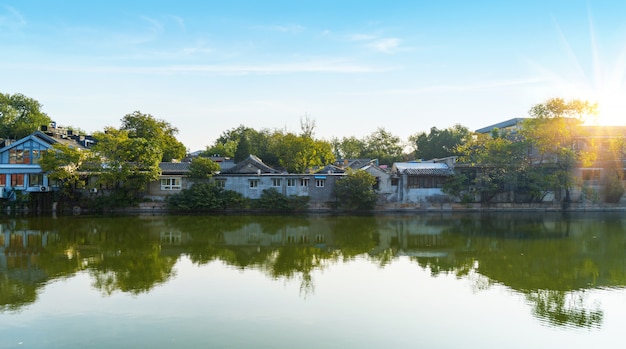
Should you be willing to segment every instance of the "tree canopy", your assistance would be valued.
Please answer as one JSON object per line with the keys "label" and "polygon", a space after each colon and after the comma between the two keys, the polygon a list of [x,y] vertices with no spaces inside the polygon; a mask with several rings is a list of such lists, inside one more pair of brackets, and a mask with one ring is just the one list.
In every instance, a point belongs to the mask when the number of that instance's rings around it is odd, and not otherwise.
{"label": "tree canopy", "polygon": [[458,124],[451,127],[441,130],[435,127],[431,128],[429,133],[422,132],[410,137],[410,141],[415,147],[415,157],[419,159],[429,159],[442,158],[450,156],[459,155],[456,148],[469,140],[471,133],[468,128]]}
{"label": "tree canopy", "polygon": [[177,140],[175,136],[178,132],[178,129],[174,127],[168,122],[155,118],[151,115],[137,111],[126,115],[122,119],[122,125],[120,129],[128,132],[128,138],[142,138],[160,148],[162,155],[162,161],[167,162],[177,159],[182,159],[186,154],[186,149],[182,142]]}
{"label": "tree canopy", "polygon": [[0,93],[0,138],[13,139],[20,139],[36,131],[42,126],[48,126],[52,121],[49,116],[41,111],[42,105],[37,101],[22,94],[8,94]]}

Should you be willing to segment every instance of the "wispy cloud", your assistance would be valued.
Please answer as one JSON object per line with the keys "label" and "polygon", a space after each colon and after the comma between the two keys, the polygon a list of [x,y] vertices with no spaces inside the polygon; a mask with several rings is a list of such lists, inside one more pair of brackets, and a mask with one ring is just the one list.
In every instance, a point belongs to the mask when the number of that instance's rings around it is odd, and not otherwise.
{"label": "wispy cloud", "polygon": [[0,12],[0,27],[4,27],[12,29],[16,29],[24,26],[28,23],[19,11],[13,7],[6,5],[3,7],[5,11]]}
{"label": "wispy cloud", "polygon": [[402,40],[398,38],[392,37],[385,37],[379,34],[356,33],[348,35],[347,38],[349,41],[360,42],[365,47],[376,52],[382,53],[389,54],[395,53],[401,50],[401,46]]}
{"label": "wispy cloud", "polygon": [[393,68],[387,67],[376,67],[351,63],[343,61],[310,61],[306,62],[277,64],[221,65],[213,65],[209,64],[201,65],[165,65],[148,67],[144,66],[139,67],[127,66],[106,66],[52,65],[25,65],[13,66],[17,69],[25,69],[45,71],[68,72],[97,73],[153,74],[201,73],[242,75],[251,74],[282,74],[305,73],[342,73],[346,74],[363,73],[375,73],[393,70]]}
{"label": "wispy cloud", "polygon": [[164,30],[164,26],[159,20],[146,16],[140,16],[140,20],[141,19],[149,24],[148,30],[154,34],[159,34],[163,32]]}
{"label": "wispy cloud", "polygon": [[397,38],[383,38],[372,41],[365,46],[376,51],[389,54],[394,53],[398,51],[401,40]]}

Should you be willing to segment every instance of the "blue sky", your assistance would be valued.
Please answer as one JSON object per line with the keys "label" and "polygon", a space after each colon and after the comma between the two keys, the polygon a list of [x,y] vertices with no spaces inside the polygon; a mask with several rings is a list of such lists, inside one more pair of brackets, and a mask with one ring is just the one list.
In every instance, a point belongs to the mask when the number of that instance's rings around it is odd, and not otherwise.
{"label": "blue sky", "polygon": [[626,1],[417,1],[268,1],[21,1],[0,0],[0,93],[22,93],[43,103],[43,110],[61,125],[75,126],[90,132],[109,126],[119,127],[121,117],[136,110],[164,119],[179,129],[178,137],[191,151],[206,148],[224,131],[241,125],[299,132],[301,119],[307,115],[316,122],[316,137],[325,138],[350,136],[363,137],[381,127],[405,140],[414,133],[461,124],[473,130],[514,117],[525,117],[531,106],[552,97],[579,98],[601,103],[601,113],[594,122],[625,125],[626,89]]}

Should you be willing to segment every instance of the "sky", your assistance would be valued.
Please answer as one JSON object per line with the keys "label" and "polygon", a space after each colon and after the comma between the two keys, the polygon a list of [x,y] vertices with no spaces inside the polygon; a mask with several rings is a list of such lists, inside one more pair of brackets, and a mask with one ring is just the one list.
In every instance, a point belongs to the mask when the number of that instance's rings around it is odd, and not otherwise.
{"label": "sky", "polygon": [[473,130],[516,117],[527,117],[529,108],[550,98],[581,99],[600,103],[600,113],[587,122],[612,125],[626,125],[626,2],[613,0],[435,1],[410,0],[380,1],[357,0],[243,1],[158,1],[52,1],[0,0],[0,93],[21,93],[42,103],[42,110],[60,125],[77,127],[88,132],[101,131],[107,126],[120,127],[123,116],[138,110],[166,121],[179,130],[177,137],[191,152],[211,145],[223,132],[242,125],[256,129],[279,129],[298,134],[302,119],[314,120],[316,138],[364,137],[382,128],[405,141],[413,134],[460,124]]}

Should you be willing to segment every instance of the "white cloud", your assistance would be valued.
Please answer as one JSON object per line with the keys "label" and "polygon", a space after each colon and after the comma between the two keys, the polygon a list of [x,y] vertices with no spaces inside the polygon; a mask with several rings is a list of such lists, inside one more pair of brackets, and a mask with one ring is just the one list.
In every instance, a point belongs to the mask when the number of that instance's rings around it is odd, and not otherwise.
{"label": "white cloud", "polygon": [[387,53],[389,54],[398,51],[401,40],[397,38],[382,38],[373,41],[365,45],[365,46],[378,52]]}

